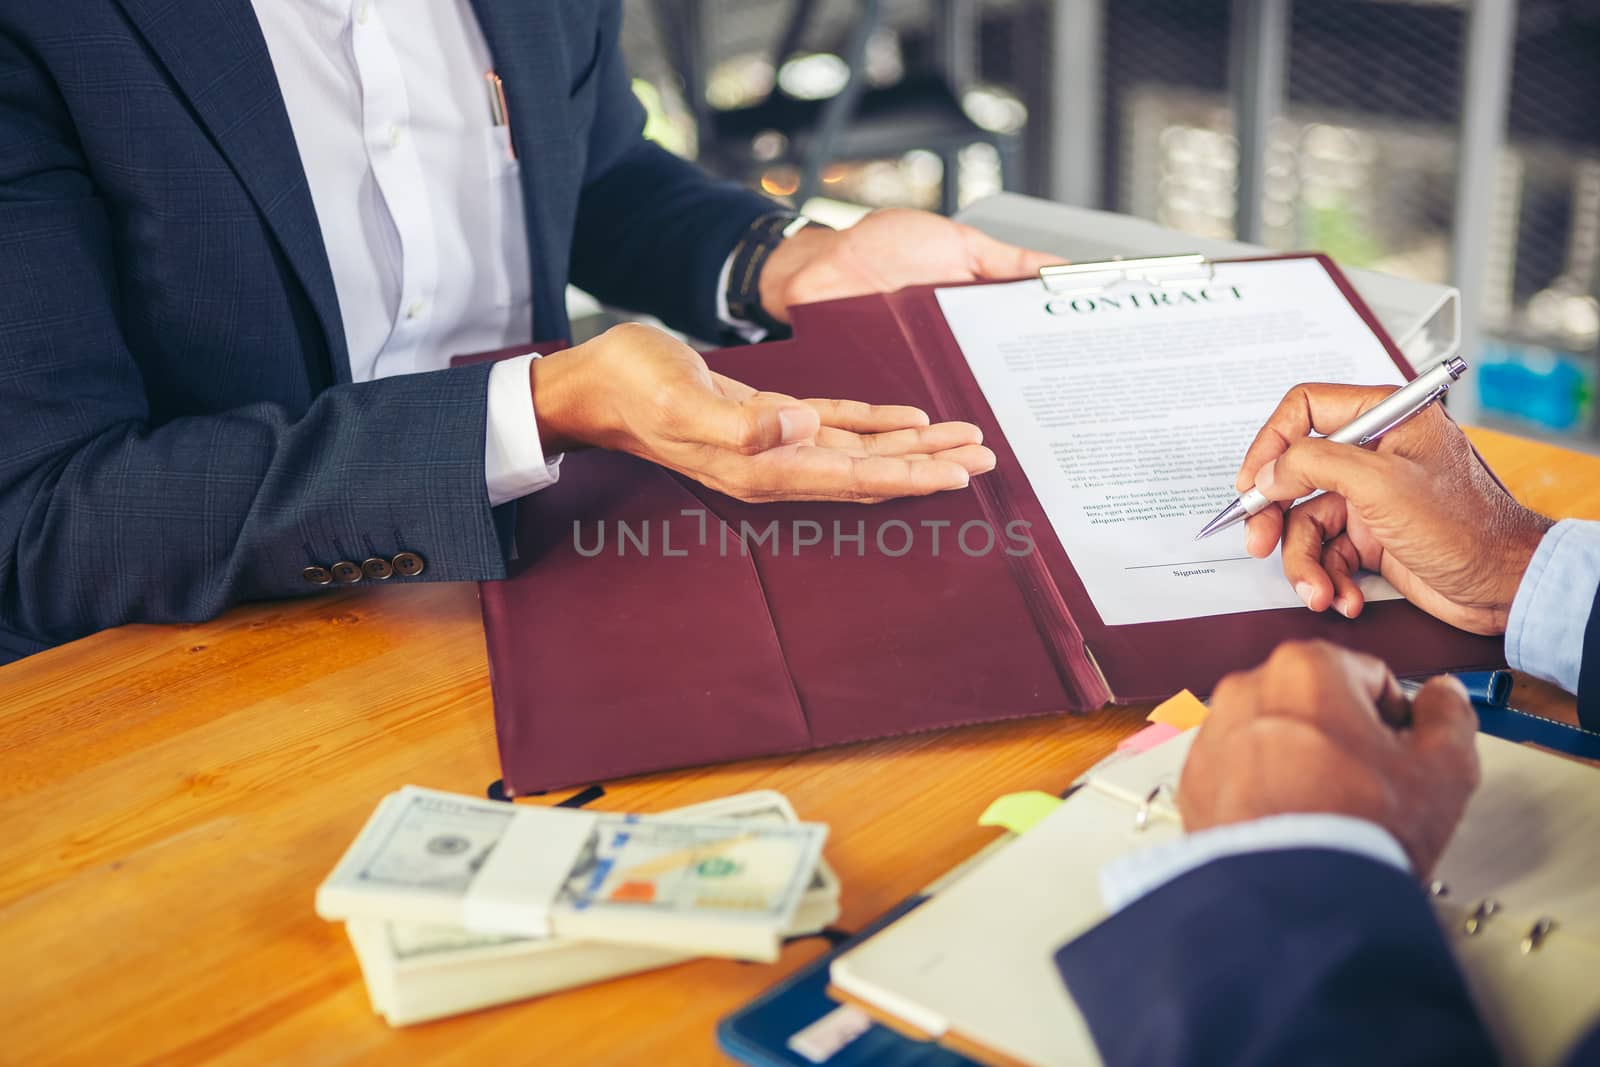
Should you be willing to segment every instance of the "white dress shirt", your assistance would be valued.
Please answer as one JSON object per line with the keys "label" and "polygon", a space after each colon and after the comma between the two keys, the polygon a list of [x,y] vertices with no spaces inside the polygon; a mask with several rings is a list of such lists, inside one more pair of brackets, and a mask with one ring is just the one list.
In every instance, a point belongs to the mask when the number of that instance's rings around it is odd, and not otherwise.
{"label": "white dress shirt", "polygon": [[[494,64],[468,0],[253,0],[275,70],[320,224],[335,284],[354,381],[443,369],[452,356],[527,343],[531,337],[531,277],[518,163],[511,157],[507,128],[493,126],[484,75]],[[532,356],[501,362],[490,371],[485,450],[486,487],[495,506],[555,482],[560,458],[546,463],[534,418],[528,369]]]}

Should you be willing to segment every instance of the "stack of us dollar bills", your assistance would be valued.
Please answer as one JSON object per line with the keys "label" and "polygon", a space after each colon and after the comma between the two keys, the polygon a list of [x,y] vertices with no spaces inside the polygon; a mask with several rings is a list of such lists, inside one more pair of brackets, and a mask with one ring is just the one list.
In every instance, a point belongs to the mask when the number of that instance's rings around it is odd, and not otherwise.
{"label": "stack of us dollar bills", "polygon": [[745,793],[651,816],[628,816],[516,805],[410,787],[386,797],[316,895],[318,914],[345,922],[375,1011],[399,1027],[707,956],[774,960],[783,938],[817,932],[839,916],[839,881],[820,855],[827,827],[800,822],[786,797],[772,790]]}

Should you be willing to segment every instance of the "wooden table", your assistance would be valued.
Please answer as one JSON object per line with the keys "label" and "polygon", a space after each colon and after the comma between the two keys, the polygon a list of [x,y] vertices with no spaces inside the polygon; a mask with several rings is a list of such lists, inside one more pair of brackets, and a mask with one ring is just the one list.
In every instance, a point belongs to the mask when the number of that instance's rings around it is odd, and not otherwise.
{"label": "wooden table", "polygon": [[[254,1063],[628,1064],[717,1062],[715,1020],[825,950],[816,939],[789,946],[774,967],[708,960],[412,1029],[393,1031],[371,1013],[344,931],[313,915],[313,891],[384,793],[410,783],[479,795],[498,776],[481,626],[471,585],[422,585],[348,592],[296,603],[247,606],[203,626],[127,626],[0,668],[0,957],[8,977],[0,1004],[0,1062],[180,1063],[217,1060]],[[844,882],[842,927],[855,930],[993,838],[974,821],[992,796],[1019,789],[1059,791],[1141,722],[1142,710],[1110,710],[1086,716],[1004,724],[611,783],[595,808],[648,812],[762,786],[785,791],[803,817],[832,824],[827,854]],[[1550,515],[1600,517],[1600,459],[1495,434],[1473,434],[1485,456],[1522,499]],[[1548,688],[1520,686],[1518,701],[1572,718],[1572,704]]]}

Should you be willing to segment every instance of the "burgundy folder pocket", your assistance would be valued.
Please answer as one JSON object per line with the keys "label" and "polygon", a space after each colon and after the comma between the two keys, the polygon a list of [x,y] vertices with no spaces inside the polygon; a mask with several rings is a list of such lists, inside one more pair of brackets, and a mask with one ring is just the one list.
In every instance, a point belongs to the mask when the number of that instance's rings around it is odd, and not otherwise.
{"label": "burgundy folder pocket", "polygon": [[[1031,550],[1031,531],[1011,528],[976,488],[871,506],[843,503],[745,504],[630,456],[586,451],[565,458],[560,482],[518,503],[517,556],[505,581],[481,583],[501,763],[508,791],[522,793],[675,767],[746,758],[986,721],[1099,706],[1104,694],[1060,671],[1018,566],[1018,553]],[[712,367],[771,390],[941,409],[882,298],[829,304],[830,328],[809,346],[786,342],[707,354]]]}
{"label": "burgundy folder pocket", "polygon": [[[872,505],[809,502],[751,505],[691,486],[719,518],[734,527],[776,531],[778,544],[752,553],[802,706],[817,746],[1098,705],[1069,696],[1017,580],[1017,562],[1032,549],[1029,529],[1012,528],[985,507],[975,485],[969,489]],[[831,313],[824,359],[815,347],[788,342],[709,354],[713,368],[768,389],[800,396],[843,396],[870,403],[909,404],[942,414],[915,362],[906,358],[907,342],[880,299],[822,304]]]}
{"label": "burgundy folder pocket", "polygon": [[560,483],[520,502],[517,526],[518,556],[506,581],[481,583],[499,749],[507,788],[522,793],[665,767],[730,760],[811,747],[812,743],[752,560],[736,552],[726,554],[692,543],[696,522],[680,513],[701,506],[667,471],[627,455],[592,451],[567,457]]}

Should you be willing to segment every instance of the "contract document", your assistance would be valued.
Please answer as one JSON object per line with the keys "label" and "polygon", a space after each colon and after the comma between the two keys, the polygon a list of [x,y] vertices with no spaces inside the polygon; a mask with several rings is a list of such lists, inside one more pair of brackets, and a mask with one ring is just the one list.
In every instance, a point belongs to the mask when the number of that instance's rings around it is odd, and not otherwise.
{"label": "contract document", "polygon": [[[1282,572],[1279,554],[1260,561],[1246,555],[1243,524],[1197,542],[1194,534],[1235,496],[1234,480],[1247,447],[1288,388],[1305,381],[1399,386],[1405,379],[1383,344],[1316,258],[1215,263],[1209,279],[1161,285],[1125,280],[1093,291],[1051,292],[1037,280],[937,290],[940,307],[1021,466],[1105,625],[1123,625],[1302,606]],[[1378,575],[1357,577],[1368,600],[1393,599],[1399,594]]]}

